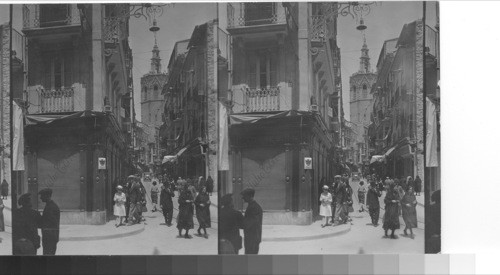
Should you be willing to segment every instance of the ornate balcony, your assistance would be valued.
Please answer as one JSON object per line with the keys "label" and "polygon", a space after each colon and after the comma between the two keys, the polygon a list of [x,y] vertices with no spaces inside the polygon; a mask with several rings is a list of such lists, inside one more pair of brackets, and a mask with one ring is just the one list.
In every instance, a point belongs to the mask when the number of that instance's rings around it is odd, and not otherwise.
{"label": "ornate balcony", "polygon": [[327,33],[326,23],[325,18],[323,15],[313,15],[315,16],[311,16],[311,28],[310,39],[312,46],[318,46],[322,44],[325,40]]}
{"label": "ornate balcony", "polygon": [[47,28],[74,26],[80,26],[80,14],[76,4],[23,4],[23,30]]}
{"label": "ornate balcony", "polygon": [[280,110],[280,102],[279,98],[280,96],[280,92],[279,87],[268,87],[270,88],[254,89],[247,88],[245,94],[246,112],[255,112],[276,111]]}
{"label": "ornate balcony", "polygon": [[46,89],[41,86],[32,86],[27,88],[28,113],[32,114],[49,113],[57,113],[83,111],[85,108],[85,89],[78,84],[76,84],[71,87],[65,87],[56,90]]}
{"label": "ornate balcony", "polygon": [[248,2],[246,3],[227,3],[228,23],[228,31],[231,33],[239,33],[236,29],[240,29],[240,34],[241,33],[246,31],[241,29],[251,30],[260,30],[260,27],[265,26],[264,31],[275,31],[286,27],[286,18],[285,9],[281,3],[262,2],[258,3],[252,3]]}

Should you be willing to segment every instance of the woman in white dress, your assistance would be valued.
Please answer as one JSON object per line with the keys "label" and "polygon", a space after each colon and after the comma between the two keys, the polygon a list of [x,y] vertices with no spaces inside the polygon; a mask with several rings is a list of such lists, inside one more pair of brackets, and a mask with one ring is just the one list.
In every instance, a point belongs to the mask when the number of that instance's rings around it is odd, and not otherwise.
{"label": "woman in white dress", "polygon": [[115,226],[118,227],[122,225],[123,225],[123,219],[124,219],[126,215],[125,204],[126,200],[126,196],[124,192],[123,191],[123,187],[119,185],[116,187],[117,191],[114,196],[114,203],[115,201],[114,208],[114,215],[117,216],[116,222]]}
{"label": "woman in white dress", "polygon": [[326,222],[321,226],[324,227],[328,225],[328,220],[332,215],[331,202],[332,204],[332,195],[328,192],[328,188],[329,189],[327,185],[323,185],[323,192],[320,196],[320,203],[321,201],[320,210],[320,216],[323,216]]}

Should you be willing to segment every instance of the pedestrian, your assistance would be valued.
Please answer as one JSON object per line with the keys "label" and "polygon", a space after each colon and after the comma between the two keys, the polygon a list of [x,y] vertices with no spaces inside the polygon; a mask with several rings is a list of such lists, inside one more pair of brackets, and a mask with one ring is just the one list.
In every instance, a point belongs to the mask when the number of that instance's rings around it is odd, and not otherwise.
{"label": "pedestrian", "polygon": [[345,206],[347,202],[347,190],[345,184],[345,183],[340,175],[336,175],[335,178],[334,190],[335,194],[334,201],[335,199],[335,206],[334,225],[336,225],[344,223],[346,219],[345,214]]}
{"label": "pedestrian", "polygon": [[193,185],[193,181],[189,181],[188,184],[188,190],[190,191],[193,202],[194,201],[197,195],[197,192],[195,186]]}
{"label": "pedestrian", "polygon": [[201,189],[196,198],[194,202],[196,209],[196,215],[199,225],[198,231],[198,236],[201,236],[201,228],[204,232],[203,238],[208,239],[208,235],[206,229],[211,227],[210,207],[211,203],[208,193],[206,191],[206,187],[202,184]]}
{"label": "pedestrian", "polygon": [[170,187],[163,185],[161,189],[160,198],[160,205],[162,209],[162,213],[164,217],[165,221],[166,226],[171,226],[172,224],[173,207],[173,203],[172,198],[175,196],[173,191],[172,191]]}
{"label": "pedestrian", "polygon": [[139,217],[141,222],[144,221],[145,221],[145,216],[144,218],[143,213],[148,212],[146,200],[146,194],[147,196],[146,190],[141,180],[139,179],[138,178],[140,194]]}
{"label": "pedestrian", "polygon": [[184,238],[188,239],[193,238],[189,234],[189,230],[194,227],[193,216],[193,199],[191,191],[188,189],[188,185],[184,184],[183,188],[179,196],[178,200],[179,206],[179,210],[177,218],[177,228],[179,232],[179,237],[182,237],[182,230],[185,230]]}
{"label": "pedestrian", "polygon": [[1,196],[3,200],[7,199],[9,191],[9,185],[5,178],[2,182],[1,187]]}
{"label": "pedestrian", "polygon": [[44,208],[41,220],[42,237],[43,255],[55,255],[59,238],[60,214],[60,210],[56,203],[51,199],[53,190],[49,188],[45,188],[39,192],[41,201],[46,204]]}
{"label": "pedestrian", "polygon": [[320,204],[321,202],[320,209],[320,216],[324,217],[324,224],[320,225],[323,227],[328,226],[328,218],[332,216],[332,213],[331,204],[333,200],[332,196],[328,191],[329,187],[326,185],[323,186],[323,191],[320,196]]}
{"label": "pedestrian", "polygon": [[41,222],[41,217],[40,213],[32,208],[31,195],[30,193],[25,193],[18,198],[18,204],[22,206],[14,211],[16,211],[13,221],[13,226],[12,239],[14,243],[14,248],[13,255],[37,255],[37,249],[40,248],[40,237],[38,234],[38,228]]}
{"label": "pedestrian", "polygon": [[417,175],[414,182],[414,186],[415,192],[417,196],[420,196],[422,186],[422,182],[421,178]]}
{"label": "pedestrian", "polygon": [[208,196],[212,196],[212,194],[214,186],[214,182],[210,175],[209,175],[205,183],[207,187],[207,193],[210,195]]}
{"label": "pedestrian", "polygon": [[126,214],[125,206],[126,200],[126,196],[124,192],[123,194],[123,187],[119,184],[116,188],[117,191],[114,196],[114,203],[115,201],[114,208],[114,214],[116,217],[116,221],[115,226],[118,227],[122,225],[123,225],[123,220]]}
{"label": "pedestrian", "polygon": [[366,202],[368,207],[369,213],[372,223],[374,227],[377,227],[378,225],[380,210],[380,206],[379,197],[381,197],[381,193],[377,186],[376,181],[372,180],[368,189]]}
{"label": "pedestrian", "polygon": [[367,191],[366,186],[364,186],[364,181],[360,181],[359,184],[358,190],[357,191],[358,197],[358,201],[360,205],[360,209],[359,211],[360,213],[365,211],[365,198]]}
{"label": "pedestrian", "polygon": [[388,230],[392,230],[390,238],[396,239],[395,230],[400,228],[399,217],[398,213],[399,205],[399,201],[400,203],[398,192],[395,187],[394,181],[389,181],[389,187],[386,195],[384,199],[385,205],[385,212],[384,219],[383,228],[385,232],[385,237],[388,237]]}
{"label": "pedestrian", "polygon": [[198,180],[198,189],[197,189],[198,191],[202,189],[202,187],[206,187],[206,181],[204,177],[202,176],[200,176]]}
{"label": "pedestrian", "polygon": [[[242,248],[242,238],[240,234],[240,230],[243,226],[243,216],[241,212],[234,209],[232,194],[226,194],[220,198],[221,207],[219,211],[219,240],[221,241],[222,247],[226,247],[226,249],[220,249],[226,254],[238,254],[240,249]],[[225,240],[229,242],[229,243],[223,241]]]}
{"label": "pedestrian", "polygon": [[413,190],[415,190],[414,179],[410,176],[408,176],[406,182],[406,186],[404,186],[404,190],[408,190],[408,187],[411,186],[412,186]]}
{"label": "pedestrian", "polygon": [[258,254],[262,235],[262,228],[263,212],[261,206],[256,202],[254,198],[255,194],[255,190],[251,188],[246,188],[241,192],[242,200],[248,204],[246,209],[243,222],[244,238],[245,254]]}
{"label": "pedestrian", "polygon": [[[405,194],[405,190],[404,188],[405,182],[406,181],[402,180],[401,181],[396,178],[394,181],[395,189],[397,190],[398,196],[399,201],[401,201],[403,198]],[[402,214],[402,206],[403,205],[399,204],[398,213],[400,217]]]}
{"label": "pedestrian", "polygon": [[176,185],[178,192],[179,190],[179,195],[182,190],[183,186],[183,181],[182,177],[178,177],[177,183],[176,181],[177,187]]}
{"label": "pedestrian", "polygon": [[141,218],[139,213],[141,210],[141,203],[142,197],[140,189],[140,186],[138,182],[139,179],[137,177],[133,177],[129,193],[130,208],[129,213],[128,220],[128,224],[129,226],[141,222]]}
{"label": "pedestrian", "polygon": [[414,236],[412,228],[417,228],[417,221],[416,206],[417,202],[416,199],[412,185],[408,185],[408,189],[403,198],[401,201],[402,209],[403,219],[405,223],[404,235],[407,236],[407,230],[409,229],[411,235],[410,235],[413,240]]}
{"label": "pedestrian", "polygon": [[154,212],[158,210],[157,208],[158,200],[159,189],[156,181],[153,181],[152,184],[153,185],[151,188],[150,192],[151,192],[152,210],[152,212]]}
{"label": "pedestrian", "polygon": [[4,232],[5,231],[5,227],[4,218],[3,210],[5,206],[3,202],[3,200],[0,196],[0,232]]}

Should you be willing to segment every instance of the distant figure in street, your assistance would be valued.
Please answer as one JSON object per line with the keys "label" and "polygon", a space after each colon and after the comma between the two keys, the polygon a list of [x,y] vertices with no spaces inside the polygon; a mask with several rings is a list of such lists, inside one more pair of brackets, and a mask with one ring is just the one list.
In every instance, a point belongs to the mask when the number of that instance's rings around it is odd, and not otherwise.
{"label": "distant figure in street", "polygon": [[379,197],[381,197],[381,193],[378,188],[376,183],[373,179],[370,183],[370,187],[368,188],[367,197],[367,204],[369,212],[373,226],[377,227],[378,225],[380,210],[380,206]]}
{"label": "distant figure in street", "polygon": [[[242,248],[242,238],[240,235],[240,230],[243,226],[243,216],[241,212],[234,209],[232,194],[226,194],[220,199],[221,207],[219,210],[219,240],[222,242],[220,254],[238,254],[240,249]],[[224,242],[225,239],[228,242]]]}
{"label": "distant figure in street", "polygon": [[188,181],[188,190],[190,191],[192,198],[193,202],[196,197],[197,193],[195,186],[193,185],[193,181],[191,180],[192,181]]}
{"label": "distant figure in street", "polygon": [[205,184],[206,184],[207,192],[210,195],[208,196],[212,196],[212,194],[214,187],[214,182],[212,178],[210,177],[212,176],[208,176],[208,177]]}
{"label": "distant figure in street", "polygon": [[399,201],[400,203],[398,192],[395,188],[394,181],[389,181],[389,187],[386,195],[384,200],[385,204],[385,212],[384,219],[383,228],[385,232],[385,237],[389,237],[387,236],[388,230],[392,230],[390,238],[396,239],[395,230],[400,228],[399,217],[398,213],[399,205]]}
{"label": "distant figure in street", "polygon": [[203,187],[207,188],[206,187],[206,181],[204,177],[202,176],[201,175],[198,179],[197,191],[198,190],[199,192],[202,188]]}
{"label": "distant figure in street", "polygon": [[245,211],[244,221],[243,219],[244,238],[245,254],[258,254],[259,250],[259,246],[261,241],[262,232],[262,228],[263,212],[261,206],[254,200],[255,190],[251,188],[245,188],[241,193],[242,198],[248,205]]}
{"label": "distant figure in street", "polygon": [[158,199],[159,189],[156,181],[153,181],[152,184],[153,185],[151,188],[150,192],[151,192],[152,210],[152,212],[154,212],[158,210],[157,207],[158,203]]}
{"label": "distant figure in street", "polygon": [[2,198],[0,198],[0,232],[6,231],[5,230],[4,217],[3,210],[5,206],[3,202]]}
{"label": "distant figure in street", "polygon": [[173,192],[167,184],[167,188],[164,184],[161,189],[160,198],[160,205],[162,209],[162,213],[164,217],[165,221],[166,226],[171,226],[172,224],[173,207],[173,203],[172,198],[175,196]]}
{"label": "distant figure in street", "polygon": [[178,200],[179,206],[179,210],[177,218],[177,228],[179,232],[179,237],[182,237],[182,230],[185,230],[184,238],[188,239],[193,238],[189,234],[190,229],[194,228],[193,215],[194,210],[193,207],[193,199],[191,191],[188,189],[188,185],[184,184],[182,191],[180,193]]}
{"label": "distant figure in street", "polygon": [[414,179],[410,176],[408,176],[406,180],[406,186],[404,186],[404,189],[405,191],[409,189],[407,188],[410,186],[412,186],[414,192],[415,188],[415,186]]}
{"label": "distant figure in street", "polygon": [[118,185],[116,188],[117,191],[114,196],[114,203],[115,201],[114,208],[114,214],[116,217],[116,221],[115,226],[118,227],[122,225],[123,225],[123,220],[126,214],[125,206],[126,200],[126,196],[121,185]]}
{"label": "distant figure in street", "polygon": [[139,213],[140,221],[145,221],[145,216],[144,218],[143,213],[149,211],[147,210],[146,195],[146,190],[143,184],[139,178],[138,180],[139,184],[140,196],[140,201],[141,199],[139,206]]}
{"label": "distant figure in street", "polygon": [[348,187],[346,186],[345,182],[340,175],[335,176],[336,180],[335,187],[334,186],[335,192],[335,212],[334,225],[342,224],[347,222],[348,207],[349,199]]}
{"label": "distant figure in street", "polygon": [[197,231],[199,236],[201,236],[201,228],[204,232],[204,238],[208,239],[208,235],[206,229],[211,227],[210,206],[211,202],[205,186],[201,186],[201,189],[194,202],[196,209],[196,215],[199,225],[199,227]]}
{"label": "distant figure in street", "polygon": [[417,175],[414,182],[415,187],[414,185],[415,192],[417,196],[421,196],[420,195],[422,188],[422,182],[421,178]]}
{"label": "distant figure in street", "polygon": [[60,210],[56,203],[51,199],[52,193],[52,189],[48,188],[44,188],[39,192],[41,201],[46,204],[42,215],[41,221],[42,237],[43,255],[55,255],[58,241],[59,241]]}
{"label": "distant figure in street", "polygon": [[329,187],[326,185],[323,186],[323,191],[320,196],[320,216],[324,217],[324,224],[320,225],[323,227],[328,226],[328,221],[332,214],[331,204],[333,200],[332,196],[328,191]]}
{"label": "distant figure in street", "polygon": [[404,236],[408,235],[407,232],[408,228],[410,230],[411,238],[413,239],[414,237],[412,228],[416,228],[417,226],[417,220],[416,207],[417,203],[416,199],[412,185],[408,185],[408,188],[402,200],[401,199],[402,211],[403,219],[405,223]]}
{"label": "distant figure in street", "polygon": [[181,177],[178,177],[178,179],[176,183],[177,190],[179,191],[179,195],[182,190],[183,186],[183,181]]}
{"label": "distant figure in street", "polygon": [[360,212],[364,212],[365,210],[365,198],[367,191],[367,189],[365,185],[364,186],[364,181],[360,181],[359,184],[358,190],[357,191],[358,197],[358,201],[360,205],[359,213]]}
{"label": "distant figure in street", "polygon": [[[406,186],[405,181],[406,180],[401,180],[401,181],[396,178],[394,181],[395,188],[398,194],[398,198],[400,202],[403,198],[405,194],[405,190],[406,190],[404,186]],[[401,216],[402,214],[402,206],[400,203],[398,210],[398,215]]]}
{"label": "distant figure in street", "polygon": [[3,199],[7,199],[7,198],[9,191],[9,185],[5,178],[2,182],[1,187],[1,198]]}
{"label": "distant figure in street", "polygon": [[14,245],[14,255],[37,255],[37,249],[40,248],[40,237],[38,234],[38,228],[41,222],[41,217],[40,213],[32,208],[31,197],[31,193],[25,193],[19,197],[18,202],[21,207],[17,209],[15,215],[13,215],[13,230],[12,234]]}

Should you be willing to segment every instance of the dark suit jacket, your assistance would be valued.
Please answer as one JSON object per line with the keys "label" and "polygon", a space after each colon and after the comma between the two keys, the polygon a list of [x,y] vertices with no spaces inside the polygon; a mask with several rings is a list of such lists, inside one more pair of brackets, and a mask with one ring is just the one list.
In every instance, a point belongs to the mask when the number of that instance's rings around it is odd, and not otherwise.
{"label": "dark suit jacket", "polygon": [[43,212],[41,223],[42,232],[42,236],[44,240],[58,242],[59,240],[59,236],[60,214],[60,209],[54,201],[51,200],[47,202]]}
{"label": "dark suit jacket", "polygon": [[263,212],[261,206],[255,201],[251,201],[248,205],[247,210],[246,208],[243,224],[245,243],[250,242],[261,243],[262,228]]}

